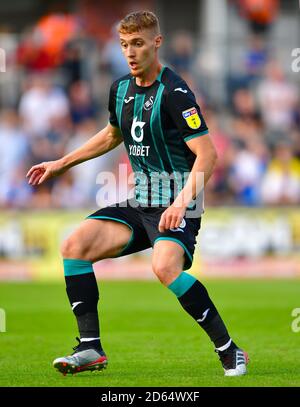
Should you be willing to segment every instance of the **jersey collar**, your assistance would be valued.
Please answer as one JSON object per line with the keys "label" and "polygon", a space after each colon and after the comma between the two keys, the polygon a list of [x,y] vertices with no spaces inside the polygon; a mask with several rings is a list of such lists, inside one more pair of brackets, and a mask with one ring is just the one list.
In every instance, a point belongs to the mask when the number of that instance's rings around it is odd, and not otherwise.
{"label": "jersey collar", "polygon": [[131,76],[133,77],[131,78],[134,86],[137,90],[140,90],[145,91],[151,88],[157,81],[160,82],[164,71],[165,71],[166,67],[167,66],[163,65],[161,70],[160,72],[152,84],[148,86],[143,86],[137,85],[135,78],[135,77]]}

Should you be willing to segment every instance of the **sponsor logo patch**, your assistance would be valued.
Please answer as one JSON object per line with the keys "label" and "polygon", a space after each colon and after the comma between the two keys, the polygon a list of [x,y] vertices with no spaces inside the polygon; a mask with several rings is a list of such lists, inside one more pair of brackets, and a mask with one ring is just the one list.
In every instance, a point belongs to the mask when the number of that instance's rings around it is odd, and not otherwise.
{"label": "sponsor logo patch", "polygon": [[186,121],[188,125],[191,129],[197,129],[199,128],[201,124],[201,120],[195,107],[193,107],[182,112],[183,117]]}
{"label": "sponsor logo patch", "polygon": [[144,136],[144,132],[143,128],[146,123],[141,121],[138,121],[138,119],[136,116],[133,120],[131,128],[131,135],[133,139],[137,142],[142,142]]}

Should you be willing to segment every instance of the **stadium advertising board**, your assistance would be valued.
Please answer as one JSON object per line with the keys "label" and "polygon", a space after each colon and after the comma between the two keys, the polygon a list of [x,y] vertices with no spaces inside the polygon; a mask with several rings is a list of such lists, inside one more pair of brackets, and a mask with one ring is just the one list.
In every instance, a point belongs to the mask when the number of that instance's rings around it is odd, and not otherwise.
{"label": "stadium advertising board", "polygon": [[[206,211],[202,223],[203,227],[199,234],[191,273],[207,277],[295,277],[300,276],[299,248],[300,244],[300,211],[295,209],[228,209],[211,208]],[[61,243],[71,232],[85,216],[82,212],[50,212],[28,213],[10,212],[1,212],[0,219],[0,280],[54,280],[59,279],[63,276],[61,259],[59,249]],[[151,271],[151,262],[148,261],[151,254],[151,249],[141,253],[117,259],[106,259],[96,264],[95,269],[99,278],[108,279],[149,279],[154,278]],[[119,269],[122,261],[122,270]]]}

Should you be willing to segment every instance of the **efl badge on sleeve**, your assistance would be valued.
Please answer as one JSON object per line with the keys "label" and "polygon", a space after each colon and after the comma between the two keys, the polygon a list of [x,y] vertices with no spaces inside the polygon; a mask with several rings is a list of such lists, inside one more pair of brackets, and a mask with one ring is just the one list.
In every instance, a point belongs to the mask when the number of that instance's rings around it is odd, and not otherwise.
{"label": "efl badge on sleeve", "polygon": [[199,128],[201,124],[201,120],[195,107],[191,108],[182,112],[183,117],[186,121],[188,125],[191,129],[197,129]]}

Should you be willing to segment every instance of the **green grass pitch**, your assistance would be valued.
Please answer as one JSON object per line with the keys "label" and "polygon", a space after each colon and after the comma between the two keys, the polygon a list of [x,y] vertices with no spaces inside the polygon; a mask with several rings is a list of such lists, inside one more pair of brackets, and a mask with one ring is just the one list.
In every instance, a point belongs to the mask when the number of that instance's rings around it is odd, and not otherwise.
{"label": "green grass pitch", "polygon": [[57,372],[52,366],[53,359],[70,353],[76,344],[75,338],[77,334],[76,323],[68,303],[63,284],[29,283],[0,283],[0,307],[6,311],[6,333],[0,333],[0,386],[161,386],[300,386],[300,334],[292,331],[292,309],[300,307],[300,280],[266,281],[216,281],[206,280],[205,284],[228,327],[230,334],[249,353],[250,361],[247,375],[239,378],[223,377],[223,371],[210,341],[189,315],[184,312],[172,293],[157,282],[99,282],[101,300],[99,306],[101,320],[102,342],[109,359],[108,368],[102,372],[93,373],[87,372],[65,377]]}

